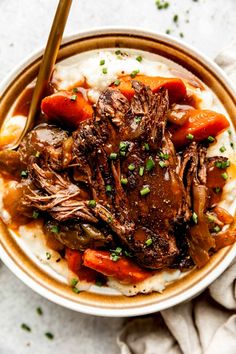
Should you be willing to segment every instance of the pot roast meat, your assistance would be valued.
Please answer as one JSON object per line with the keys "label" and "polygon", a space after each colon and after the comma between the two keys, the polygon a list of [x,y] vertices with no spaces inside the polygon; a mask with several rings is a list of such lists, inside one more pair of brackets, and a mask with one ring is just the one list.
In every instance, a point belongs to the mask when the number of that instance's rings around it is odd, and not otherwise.
{"label": "pot roast meat", "polygon": [[[211,165],[206,155],[206,148],[193,142],[181,153],[176,154],[170,135],[166,127],[169,108],[168,92],[164,88],[154,95],[148,86],[133,80],[134,95],[130,103],[117,89],[108,88],[101,94],[95,108],[93,117],[80,123],[78,129],[71,135],[58,127],[42,124],[27,134],[19,149],[20,156],[28,165],[27,189],[21,199],[21,203],[24,207],[40,210],[51,217],[45,226],[45,231],[51,235],[52,225],[58,225],[59,231],[53,236],[69,248],[83,251],[87,248],[105,248],[109,245],[118,245],[130,252],[141,266],[152,269],[162,269],[166,267],[188,267],[192,265],[190,254],[196,264],[203,265],[209,257],[209,253],[215,245],[214,237],[210,234],[205,214],[209,207],[209,195],[207,175]],[[198,213],[198,225],[193,226],[192,212]]]}

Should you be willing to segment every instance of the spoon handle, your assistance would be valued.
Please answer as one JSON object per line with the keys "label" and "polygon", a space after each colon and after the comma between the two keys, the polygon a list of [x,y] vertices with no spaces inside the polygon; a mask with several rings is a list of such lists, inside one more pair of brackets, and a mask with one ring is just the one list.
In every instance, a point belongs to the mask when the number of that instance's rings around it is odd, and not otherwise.
{"label": "spoon handle", "polygon": [[26,122],[25,126],[17,142],[14,144],[15,148],[19,145],[22,139],[32,125],[34,121],[35,116],[40,105],[40,103],[50,78],[53,68],[55,64],[64,30],[69,12],[71,6],[72,0],[60,0],[58,5],[51,29],[45,50],[40,67],[32,99],[30,106],[29,113]]}

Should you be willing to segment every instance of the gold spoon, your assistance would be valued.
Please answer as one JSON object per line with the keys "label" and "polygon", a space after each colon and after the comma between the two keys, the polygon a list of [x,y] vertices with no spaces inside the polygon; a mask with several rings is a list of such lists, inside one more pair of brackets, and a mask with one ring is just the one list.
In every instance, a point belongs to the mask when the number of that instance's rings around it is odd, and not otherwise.
{"label": "gold spoon", "polygon": [[13,143],[6,146],[5,149],[10,150],[16,149],[27,132],[33,125],[34,120],[44,93],[50,78],[56,60],[64,30],[69,12],[71,6],[72,0],[60,0],[58,5],[49,36],[45,50],[40,67],[29,110],[25,126],[20,136],[17,141]]}

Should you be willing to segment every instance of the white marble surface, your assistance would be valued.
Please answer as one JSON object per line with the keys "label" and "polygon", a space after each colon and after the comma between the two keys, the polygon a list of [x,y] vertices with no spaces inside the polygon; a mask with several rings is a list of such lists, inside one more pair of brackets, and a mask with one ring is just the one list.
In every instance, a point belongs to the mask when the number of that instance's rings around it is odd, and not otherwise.
{"label": "white marble surface", "polygon": [[[119,353],[115,339],[116,335],[124,320],[99,318],[76,313],[51,303],[34,293],[18,280],[4,265],[0,262],[0,354],[25,354],[29,353],[40,354],[74,354],[78,353],[85,354]],[[167,10],[157,11],[154,0],[80,0],[74,0],[65,34],[70,34],[82,29],[100,26],[118,25],[144,27],[154,31],[164,32],[168,29],[172,30],[173,35],[179,37],[180,32],[184,33],[184,41],[193,45],[212,58],[235,38],[236,12],[236,0],[230,0],[169,0],[170,6]],[[0,0],[0,81],[20,60],[45,43],[57,2],[56,0]],[[30,333],[23,331],[20,327],[23,321],[33,329]],[[52,332],[55,336],[52,342],[43,335],[48,331]],[[179,16],[178,27],[174,24],[172,19],[175,13]],[[35,311],[39,305],[43,310],[43,316],[39,316]]]}

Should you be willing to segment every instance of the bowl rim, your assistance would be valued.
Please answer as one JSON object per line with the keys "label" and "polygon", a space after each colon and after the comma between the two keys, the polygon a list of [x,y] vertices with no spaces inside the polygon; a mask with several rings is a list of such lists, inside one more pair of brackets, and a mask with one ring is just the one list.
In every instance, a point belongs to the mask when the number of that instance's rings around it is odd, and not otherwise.
{"label": "bowl rim", "polygon": [[[37,293],[51,301],[57,304],[73,310],[88,314],[99,316],[116,317],[124,317],[142,315],[148,314],[166,309],[191,299],[202,291],[224,272],[236,256],[236,245],[232,247],[226,256],[205,278],[201,279],[198,283],[178,294],[157,304],[152,304],[136,308],[124,309],[106,309],[78,303],[61,297],[59,295],[52,293],[49,289],[38,283],[21,269],[17,265],[5,251],[0,242],[0,258],[13,273],[28,286]],[[223,70],[215,63],[205,55],[195,48],[179,39],[143,28],[116,26],[106,26],[80,31],[64,38],[62,44],[66,44],[74,40],[93,36],[115,34],[144,35],[153,40],[161,40],[168,44],[175,45],[197,57],[206,67],[214,72],[228,88],[231,93],[236,96],[235,88]],[[15,77],[22,72],[24,68],[36,59],[40,57],[44,50],[44,46],[29,55],[13,68],[6,77],[2,81],[0,85],[0,95],[10,86]]]}

